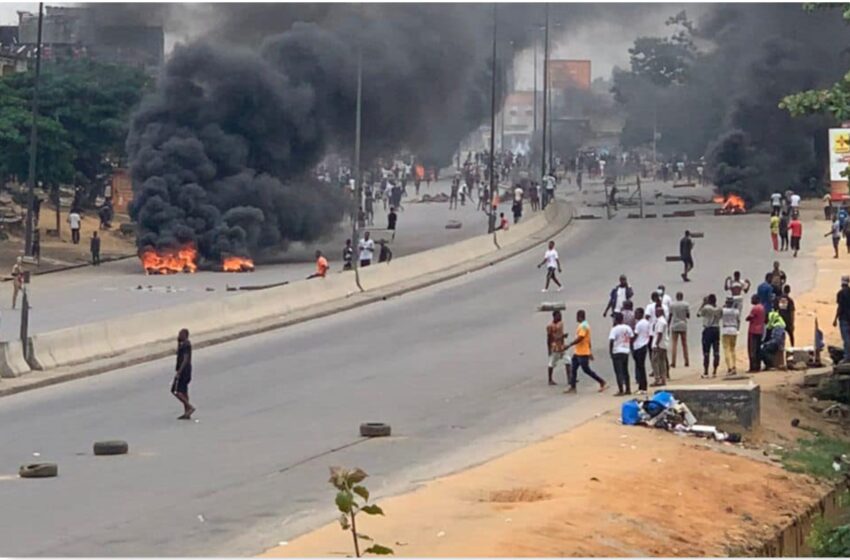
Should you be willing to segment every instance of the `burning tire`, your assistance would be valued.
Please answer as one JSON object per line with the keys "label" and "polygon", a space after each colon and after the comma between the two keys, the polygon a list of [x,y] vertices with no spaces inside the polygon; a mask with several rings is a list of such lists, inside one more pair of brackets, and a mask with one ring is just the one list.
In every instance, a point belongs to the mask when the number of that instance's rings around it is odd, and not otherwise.
{"label": "burning tire", "polygon": [[391,435],[391,426],[384,423],[370,422],[368,423],[364,423],[360,425],[360,435],[363,437],[386,437]]}
{"label": "burning tire", "polygon": [[118,455],[127,454],[129,449],[128,443],[126,441],[118,440],[112,440],[108,441],[94,442],[93,449],[94,455]]}
{"label": "burning tire", "polygon": [[58,465],[51,463],[36,463],[34,464],[24,465],[19,468],[19,476],[22,478],[43,478],[56,477],[58,474]]}

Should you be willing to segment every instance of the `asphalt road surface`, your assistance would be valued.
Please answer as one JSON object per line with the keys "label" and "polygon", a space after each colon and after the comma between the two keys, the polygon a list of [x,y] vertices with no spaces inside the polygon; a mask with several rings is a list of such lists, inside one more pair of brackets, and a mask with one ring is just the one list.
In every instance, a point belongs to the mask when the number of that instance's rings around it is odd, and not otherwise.
{"label": "asphalt road surface", "polygon": [[[309,245],[295,244],[283,255],[278,263],[259,265],[254,273],[238,274],[204,271],[195,274],[159,275],[145,276],[136,258],[103,264],[99,267],[86,267],[33,277],[33,281],[29,288],[31,310],[30,321],[30,334],[113,318],[117,316],[207,299],[227,297],[240,292],[226,290],[228,286],[265,285],[279,282],[301,280],[315,271],[315,249],[321,249],[330,261],[332,273],[341,270],[344,240],[351,237],[350,224],[346,222],[329,240]],[[487,232],[487,216],[470,204],[449,212],[447,204],[433,203],[418,204],[405,203],[405,211],[399,213],[398,230],[395,239],[390,245],[394,258],[455,242]],[[20,312],[11,310],[12,287],[10,281],[0,284],[0,340],[17,339],[20,331]],[[386,228],[386,214],[378,203],[374,228]],[[445,229],[448,219],[460,220],[464,226],[460,229]],[[373,239],[389,238],[385,231],[373,233]],[[433,185],[430,194],[441,191]],[[428,192],[423,185],[422,193]]]}
{"label": "asphalt road surface", "polygon": [[[360,466],[372,475],[366,482],[377,496],[410,488],[419,481],[479,462],[504,451],[560,431],[587,408],[615,406],[615,398],[597,394],[593,382],[580,377],[578,396],[564,396],[561,387],[546,387],[545,327],[550,315],[533,312],[538,302],[560,298],[567,302],[566,320],[571,331],[577,307],[587,309],[597,358],[593,365],[604,378],[614,381],[606,349],[609,322],[600,315],[619,273],[627,273],[636,291],[636,305],[646,305],[651,290],[663,282],[671,294],[681,289],[694,307],[710,290],[721,295],[724,276],[738,268],[756,284],[772,264],[764,215],[665,220],[618,219],[576,222],[555,240],[564,266],[562,294],[540,294],[544,273],[534,267],[542,257],[542,247],[481,271],[394,299],[279,330],[197,351],[191,392],[198,422],[177,421],[180,406],[168,393],[174,365],[171,358],[0,399],[0,556],[189,556],[253,554],[335,517],[326,469],[331,465]],[[687,227],[707,233],[696,245],[693,283],[680,280],[680,263],[665,263],[665,254],[675,254],[682,231]],[[790,283],[798,293],[810,287],[815,271],[805,253],[799,258],[780,257]],[[36,460],[59,462],[60,476],[52,480],[23,480],[14,476],[19,465]],[[112,438],[128,439],[132,453],[118,457],[93,457],[92,441]],[[394,438],[361,441],[356,429],[362,421],[386,421],[393,425]],[[699,320],[691,320],[692,361],[698,361]]]}

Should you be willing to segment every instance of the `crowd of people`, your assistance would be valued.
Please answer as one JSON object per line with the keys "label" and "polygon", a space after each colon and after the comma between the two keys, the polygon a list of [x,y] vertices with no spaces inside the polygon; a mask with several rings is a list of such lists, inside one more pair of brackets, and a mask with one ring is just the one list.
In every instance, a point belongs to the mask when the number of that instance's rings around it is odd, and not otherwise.
{"label": "crowd of people", "polygon": [[[662,284],[651,292],[646,306],[635,306],[635,292],[624,274],[609,294],[603,317],[611,317],[608,348],[618,388],[617,396],[633,394],[645,395],[652,377],[654,388],[666,385],[679,360],[679,348],[684,368],[690,367],[688,344],[692,321],[697,318],[701,322],[702,378],[717,378],[722,353],[726,377],[737,377],[739,338],[746,322],[746,348],[749,364],[748,373],[785,367],[786,339],[792,347],[795,342],[795,323],[796,307],[786,275],[779,262],[775,262],[751,295],[752,282],[736,270],[724,280],[722,297],[714,293],[704,295],[695,309],[680,290],[673,299]],[[579,309],[576,315],[576,333],[571,343],[566,335],[561,311],[554,311],[546,330],[548,354],[548,381],[553,385],[555,369],[563,364],[567,379],[567,393],[575,393],[579,370],[589,376],[603,392],[608,386],[591,367],[594,355],[590,339],[591,326],[585,310]],[[845,277],[838,301],[835,323],[841,325],[847,353],[850,342],[850,289]],[[540,266],[547,265],[545,292],[552,280],[560,286],[556,273],[561,271],[561,263],[554,242],[550,241]],[[630,360],[634,365],[634,386],[629,373]],[[573,356],[568,360],[565,353],[574,347]],[[745,300],[749,294],[749,308],[745,311]]]}

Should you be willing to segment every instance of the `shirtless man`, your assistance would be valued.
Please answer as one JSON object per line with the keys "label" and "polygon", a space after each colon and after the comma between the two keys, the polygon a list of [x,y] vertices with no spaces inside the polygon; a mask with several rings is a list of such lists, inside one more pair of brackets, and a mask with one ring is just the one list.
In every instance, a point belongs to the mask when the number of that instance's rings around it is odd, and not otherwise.
{"label": "shirtless man", "polygon": [[748,293],[752,284],[749,279],[742,280],[740,271],[735,271],[732,276],[725,279],[724,290],[730,292],[731,297],[733,298],[734,306],[741,313],[743,306],[744,294]]}

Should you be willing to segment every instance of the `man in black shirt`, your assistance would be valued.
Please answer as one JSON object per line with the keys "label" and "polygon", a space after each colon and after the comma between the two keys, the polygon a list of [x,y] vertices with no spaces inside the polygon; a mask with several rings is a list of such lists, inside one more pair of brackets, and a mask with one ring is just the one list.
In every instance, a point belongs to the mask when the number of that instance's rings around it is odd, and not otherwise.
{"label": "man in black shirt", "polygon": [[842,337],[844,353],[843,359],[841,363],[850,363],[850,276],[842,276],[841,281],[841,288],[837,294],[837,306],[833,326],[838,326]]}
{"label": "man in black shirt", "polygon": [[395,235],[397,220],[398,216],[396,212],[394,207],[391,207],[389,213],[387,217],[388,221],[388,225],[387,229],[393,232],[392,238],[394,239]]}
{"label": "man in black shirt", "polygon": [[692,251],[694,244],[689,230],[686,230],[684,236],[680,241],[680,257],[684,266],[684,271],[681,278],[686,282],[689,282],[688,273],[693,269],[694,265],[692,254]]}
{"label": "man in black shirt", "polygon": [[178,417],[178,419],[190,420],[192,414],[196,409],[189,403],[188,386],[191,381],[192,367],[192,351],[191,344],[189,340],[189,331],[185,328],[180,330],[178,337],[178,341],[176,371],[171,389],[172,394],[184,405],[184,414]]}

